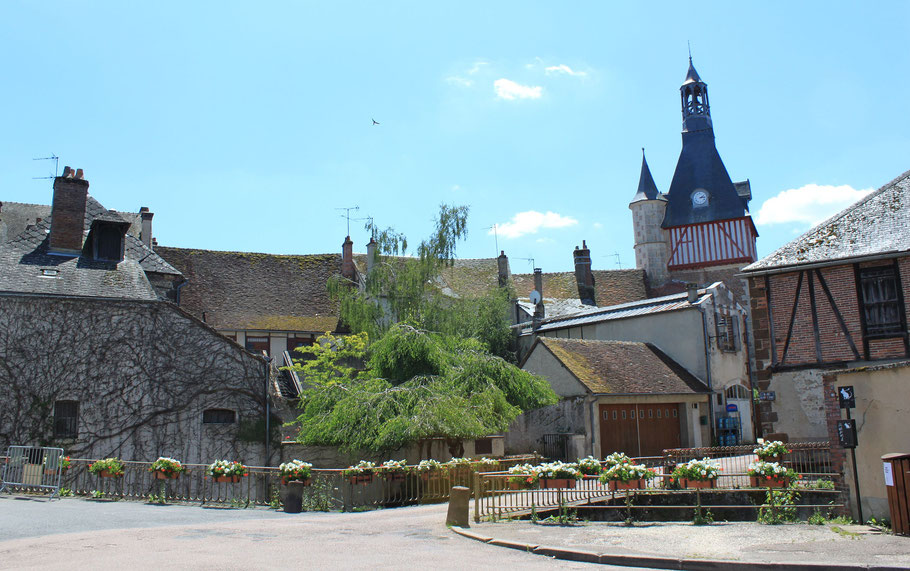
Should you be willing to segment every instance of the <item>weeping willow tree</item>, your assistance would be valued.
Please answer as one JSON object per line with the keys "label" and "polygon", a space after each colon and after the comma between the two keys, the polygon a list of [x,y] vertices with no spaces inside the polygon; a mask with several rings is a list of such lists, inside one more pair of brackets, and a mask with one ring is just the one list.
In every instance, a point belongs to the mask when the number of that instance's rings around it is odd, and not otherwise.
{"label": "weeping willow tree", "polygon": [[380,339],[394,323],[405,322],[428,331],[477,340],[490,352],[508,360],[514,360],[509,322],[511,301],[515,296],[510,287],[501,287],[474,297],[455,297],[442,293],[441,271],[454,264],[457,244],[467,236],[468,207],[442,204],[432,234],[409,256],[407,238],[393,228],[379,229],[371,223],[366,226],[376,243],[376,256],[371,270],[358,285],[340,277],[333,278],[328,284],[329,292],[339,304],[341,321],[355,333],[366,332],[371,340]]}
{"label": "weeping willow tree", "polygon": [[[346,337],[323,336],[316,345],[297,349],[312,356],[310,360],[298,362],[294,367],[306,377],[308,388],[301,394],[298,442],[309,445],[333,445],[345,450],[391,451],[433,437],[445,438],[453,455],[462,455],[461,442],[505,430],[522,411],[555,403],[557,398],[547,382],[491,354],[476,340],[429,332],[401,323],[392,325],[380,339],[367,348],[365,333]],[[365,367],[353,367],[351,362],[363,362]]]}
{"label": "weeping willow tree", "polygon": [[310,358],[296,362],[295,369],[302,374],[308,387],[301,395],[297,442],[309,445],[333,445],[345,450],[391,451],[433,437],[445,438],[453,455],[462,455],[461,441],[504,431],[521,412],[557,402],[557,397],[544,379],[516,368],[510,347],[512,338],[508,320],[512,293],[507,286],[474,298],[454,298],[441,293],[439,274],[454,261],[457,243],[466,236],[468,207],[441,205],[432,235],[418,246],[413,256],[407,256],[407,238],[391,228],[380,231],[368,225],[377,244],[377,258],[362,285],[335,278],[329,284],[329,291],[339,303],[341,319],[354,333],[343,337],[324,335],[314,346],[298,348]]}

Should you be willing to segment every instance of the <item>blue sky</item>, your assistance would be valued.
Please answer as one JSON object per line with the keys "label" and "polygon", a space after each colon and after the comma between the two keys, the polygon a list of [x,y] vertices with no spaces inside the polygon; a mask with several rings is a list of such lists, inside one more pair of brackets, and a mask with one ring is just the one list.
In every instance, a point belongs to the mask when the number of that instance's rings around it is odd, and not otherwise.
{"label": "blue sky", "polygon": [[[6,2],[0,8],[3,61],[0,137],[0,200],[50,203],[52,182],[32,178],[52,174],[51,163],[31,160],[56,153],[62,165],[84,168],[94,196],[109,208],[134,211],[146,205],[155,213],[154,234],[162,245],[278,253],[338,252],[347,228],[338,208],[360,206],[353,216],[396,228],[415,243],[428,234],[439,203],[470,205],[469,239],[458,248],[459,257],[491,257],[498,252],[489,228],[498,224],[498,246],[511,257],[513,272],[531,271],[530,257],[547,272],[571,269],[573,247],[587,239],[595,269],[634,266],[629,202],[636,190],[643,146],[659,189],[666,193],[680,149],[679,87],[686,74],[688,40],[697,70],[708,84],[718,148],[734,180],[751,179],[761,255],[767,254],[817,221],[910,168],[910,49],[910,4],[890,2],[623,3],[441,2]],[[369,240],[360,220],[350,226],[357,251]]]}

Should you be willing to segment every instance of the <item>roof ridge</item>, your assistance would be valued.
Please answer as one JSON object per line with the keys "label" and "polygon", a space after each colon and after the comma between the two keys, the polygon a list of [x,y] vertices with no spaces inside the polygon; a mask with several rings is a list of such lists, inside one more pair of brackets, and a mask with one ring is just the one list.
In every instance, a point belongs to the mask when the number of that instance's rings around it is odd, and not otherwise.
{"label": "roof ridge", "polygon": [[204,252],[220,254],[239,254],[256,255],[278,257],[305,257],[328,256],[341,256],[341,252],[329,253],[303,254],[278,254],[262,252],[241,251],[227,250],[216,250],[201,248],[189,248],[170,246],[159,245],[155,248],[162,248],[170,250],[179,250],[187,252]]}

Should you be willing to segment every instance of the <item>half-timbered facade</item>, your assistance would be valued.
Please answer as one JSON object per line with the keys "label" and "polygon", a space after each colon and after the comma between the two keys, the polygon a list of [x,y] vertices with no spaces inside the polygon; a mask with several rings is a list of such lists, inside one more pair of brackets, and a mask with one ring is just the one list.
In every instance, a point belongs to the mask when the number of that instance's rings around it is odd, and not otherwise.
{"label": "half-timbered facade", "polygon": [[763,405],[762,426],[764,432],[786,433],[792,438],[827,438],[821,378],[825,371],[864,364],[910,358],[907,317],[910,310],[910,176],[908,172],[822,224],[758,262],[743,269],[749,281],[754,329],[759,389],[775,392],[776,398]]}

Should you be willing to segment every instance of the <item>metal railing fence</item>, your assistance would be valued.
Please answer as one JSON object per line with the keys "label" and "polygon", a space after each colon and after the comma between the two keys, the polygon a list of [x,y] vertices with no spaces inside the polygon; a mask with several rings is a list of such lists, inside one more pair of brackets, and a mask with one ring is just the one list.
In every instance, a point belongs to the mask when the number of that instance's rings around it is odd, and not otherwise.
{"label": "metal railing fence", "polygon": [[26,487],[32,489],[51,490],[51,497],[58,496],[63,468],[63,449],[52,447],[10,446],[7,451],[0,473],[0,492],[16,488]]}

